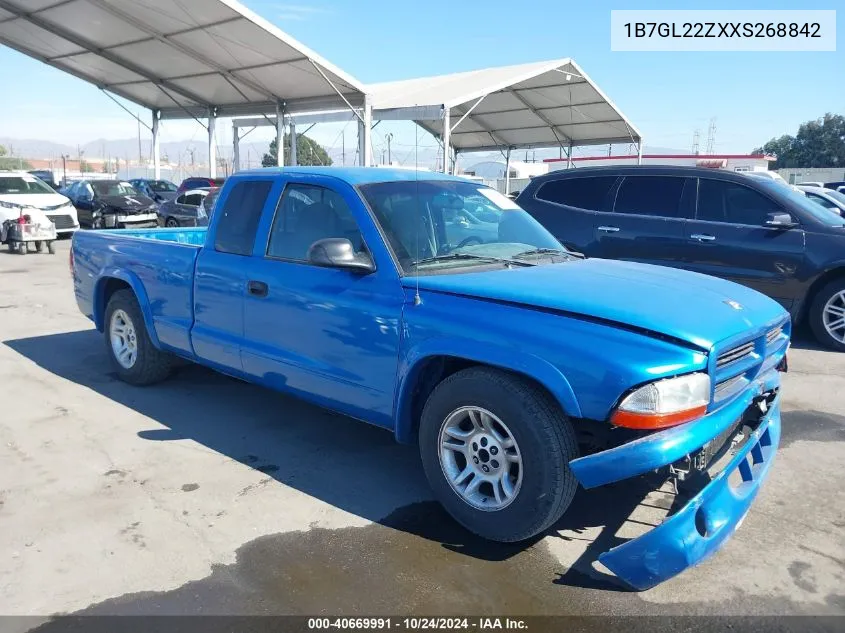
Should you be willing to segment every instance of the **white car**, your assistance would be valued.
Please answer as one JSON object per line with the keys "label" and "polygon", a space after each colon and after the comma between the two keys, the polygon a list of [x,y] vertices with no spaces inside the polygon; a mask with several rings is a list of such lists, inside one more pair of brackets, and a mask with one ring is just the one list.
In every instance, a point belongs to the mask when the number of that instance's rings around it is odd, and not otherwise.
{"label": "white car", "polygon": [[27,209],[34,209],[41,212],[54,224],[59,235],[72,233],[79,228],[79,224],[76,209],[67,197],[56,192],[36,177],[26,172],[0,171],[0,226],[5,220],[16,219]]}
{"label": "white car", "polygon": [[764,170],[757,171],[743,172],[746,175],[754,178],[769,179],[790,188],[794,191],[803,195],[804,193],[798,186],[789,184],[784,178],[774,171]]}
{"label": "white car", "polygon": [[798,185],[809,199],[841,216],[845,217],[845,193],[827,188],[819,187]]}

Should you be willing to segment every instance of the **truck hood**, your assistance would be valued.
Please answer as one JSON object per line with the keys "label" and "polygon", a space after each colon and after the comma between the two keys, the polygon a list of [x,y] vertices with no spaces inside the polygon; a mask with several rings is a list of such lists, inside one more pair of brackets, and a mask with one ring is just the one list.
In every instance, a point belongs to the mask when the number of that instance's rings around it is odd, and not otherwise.
{"label": "truck hood", "polygon": [[777,302],[755,291],[735,283],[701,274],[666,267],[612,260],[586,259],[549,265],[403,278],[405,287],[432,291],[541,308],[615,323],[678,339],[704,350],[709,350],[718,342],[784,319],[788,314]]}

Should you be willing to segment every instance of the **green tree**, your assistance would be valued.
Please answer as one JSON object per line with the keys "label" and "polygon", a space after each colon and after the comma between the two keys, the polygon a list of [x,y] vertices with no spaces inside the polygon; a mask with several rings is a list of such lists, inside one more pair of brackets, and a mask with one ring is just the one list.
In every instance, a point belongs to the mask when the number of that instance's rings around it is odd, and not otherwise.
{"label": "green tree", "polygon": [[6,156],[7,152],[6,146],[0,145],[0,157],[2,157]]}
{"label": "green tree", "polygon": [[777,159],[771,168],[776,169],[788,167],[836,167],[845,166],[845,116],[827,113],[821,118],[803,123],[795,136],[785,135],[771,140],[761,147],[756,148],[754,152],[774,155]]}
{"label": "green tree", "polygon": [[[300,165],[322,165],[327,166],[332,164],[332,161],[325,149],[315,141],[302,134],[297,134],[297,163]],[[267,167],[276,166],[278,150],[276,140],[274,139],[270,142],[268,153],[265,153],[262,159],[262,166]],[[289,135],[285,134],[283,143],[284,147],[284,164],[289,163]]]}

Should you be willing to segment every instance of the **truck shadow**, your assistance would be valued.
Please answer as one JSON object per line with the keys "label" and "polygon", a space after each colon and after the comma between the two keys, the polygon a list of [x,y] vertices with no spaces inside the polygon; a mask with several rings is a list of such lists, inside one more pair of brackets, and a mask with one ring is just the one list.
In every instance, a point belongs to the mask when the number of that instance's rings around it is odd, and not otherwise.
{"label": "truck shadow", "polygon": [[[545,539],[550,548],[564,552],[560,560],[573,561],[554,583],[616,591],[623,589],[613,577],[592,568],[599,554],[625,541],[616,535],[659,482],[645,476],[589,492],[580,489],[565,516],[546,535],[518,544],[493,544],[472,535],[452,520],[432,499],[415,446],[397,445],[391,433],[271,391],[189,364],[179,369],[171,379],[154,387],[141,388],[127,385],[112,375],[100,333],[89,330],[3,341],[5,345],[50,372],[130,408],[158,424],[137,434],[144,441],[167,441],[191,439],[278,482],[360,517],[437,543],[458,554],[486,561],[506,561]],[[651,506],[665,513],[667,507]]]}

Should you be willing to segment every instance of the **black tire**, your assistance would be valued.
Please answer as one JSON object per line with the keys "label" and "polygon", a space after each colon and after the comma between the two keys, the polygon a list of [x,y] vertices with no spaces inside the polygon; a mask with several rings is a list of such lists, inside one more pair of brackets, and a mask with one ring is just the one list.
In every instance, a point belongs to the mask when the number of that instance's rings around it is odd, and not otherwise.
{"label": "black tire", "polygon": [[54,241],[48,241],[47,244],[47,249],[49,254],[55,254],[56,251]]}
{"label": "black tire", "polygon": [[845,352],[845,343],[840,342],[829,333],[824,324],[824,308],[828,301],[835,295],[840,292],[845,291],[845,279],[837,279],[827,284],[818,291],[811,301],[808,313],[808,318],[811,329],[816,339],[824,346],[836,351]]}
{"label": "black tire", "polygon": [[[140,307],[133,292],[127,288],[115,292],[110,298],[105,312],[104,329],[104,334],[107,351],[114,369],[120,379],[125,382],[135,385],[150,385],[166,379],[171,374],[173,363],[172,356],[155,348],[148,334]],[[137,357],[131,368],[124,367],[117,359],[111,344],[110,331],[113,313],[121,309],[128,317],[134,327],[137,344]]]}
{"label": "black tire", "polygon": [[35,241],[34,246],[35,244],[35,249],[37,253],[42,253],[43,251],[43,242],[41,241]]}
{"label": "black tire", "polygon": [[171,217],[169,217],[165,222],[165,227],[170,228],[176,228],[180,226],[178,221],[175,219]]}
{"label": "black tire", "polygon": [[28,252],[28,247],[27,242],[17,242],[18,254],[22,255],[26,255]]}
{"label": "black tire", "polygon": [[[521,377],[491,367],[473,367],[453,374],[438,385],[425,403],[419,430],[420,453],[427,478],[438,500],[455,519],[473,533],[492,541],[515,542],[529,539],[545,531],[561,517],[571,503],[577,487],[577,480],[567,464],[579,455],[574,430],[557,403],[544,391]],[[485,409],[505,422],[519,448],[523,465],[522,484],[511,503],[499,510],[489,511],[477,509],[464,500],[451,486],[441,468],[439,441],[441,427],[452,412],[467,405]]]}

